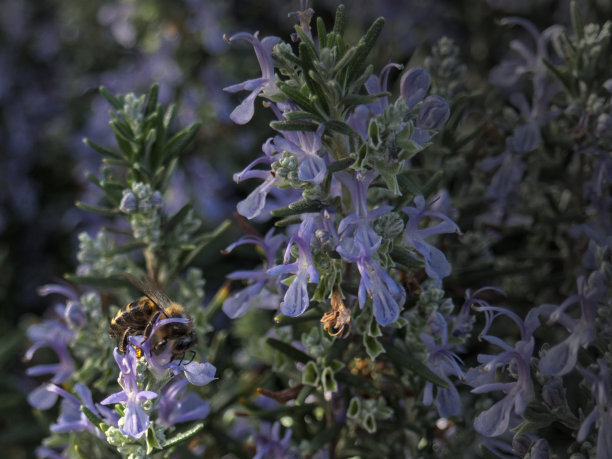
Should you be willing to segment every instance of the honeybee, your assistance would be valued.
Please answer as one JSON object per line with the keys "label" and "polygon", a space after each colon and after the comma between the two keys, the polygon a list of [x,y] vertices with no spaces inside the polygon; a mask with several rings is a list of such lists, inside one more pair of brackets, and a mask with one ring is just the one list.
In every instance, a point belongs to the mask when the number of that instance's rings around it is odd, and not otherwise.
{"label": "honeybee", "polygon": [[198,339],[193,327],[193,319],[187,314],[182,306],[170,300],[168,296],[159,288],[155,286],[150,282],[144,282],[130,274],[124,273],[125,278],[146,296],[124,306],[111,321],[107,331],[112,339],[120,338],[119,349],[123,354],[128,346],[130,336],[144,335],[145,339],[149,338],[157,321],[169,318],[180,318],[189,319],[188,323],[174,322],[162,326],[156,330],[152,338],[152,344],[151,348],[155,354],[159,354],[169,347],[172,358],[181,357],[196,345]]}

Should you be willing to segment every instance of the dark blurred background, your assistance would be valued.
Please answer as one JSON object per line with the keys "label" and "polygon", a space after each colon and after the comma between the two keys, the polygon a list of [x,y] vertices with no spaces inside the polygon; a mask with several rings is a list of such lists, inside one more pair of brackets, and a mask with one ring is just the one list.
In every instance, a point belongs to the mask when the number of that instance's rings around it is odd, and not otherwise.
{"label": "dark blurred background", "polygon": [[[37,295],[37,288],[75,270],[79,232],[96,233],[104,219],[73,207],[76,199],[95,204],[99,194],[85,181],[85,171],[99,172],[99,155],[81,143],[85,136],[107,146],[114,146],[108,125],[108,106],[97,90],[101,84],[113,92],[145,92],[152,82],[159,82],[161,103],[178,103],[177,129],[199,118],[204,122],[197,138],[184,159],[166,203],[170,214],[190,198],[209,227],[230,216],[244,190],[231,181],[232,174],[245,166],[270,134],[266,116],[258,116],[246,127],[235,127],[227,117],[242,96],[223,93],[221,88],[259,75],[259,68],[252,49],[242,42],[229,46],[222,37],[240,31],[288,37],[296,20],[288,15],[299,8],[299,1],[145,0],[88,1],[76,0],[2,0],[0,7],[0,302],[2,309],[0,363],[5,376],[0,379],[0,450],[5,458],[30,457],[47,429],[42,414],[33,412],[24,397],[37,383],[24,376],[21,357],[28,346],[25,331],[53,302]],[[383,15],[387,20],[378,53],[374,57],[376,70],[389,61],[418,64],[443,34],[458,42],[468,69],[468,83],[475,87],[487,77],[489,69],[509,52],[507,47],[497,48],[495,44],[508,42],[509,30],[499,27],[496,20],[509,15],[528,16],[540,30],[554,23],[567,23],[568,1],[542,0],[392,0],[378,1],[357,0],[345,2],[350,16],[346,41],[356,41],[374,19]],[[210,286],[217,284],[230,269],[231,259],[214,256],[200,260]],[[311,2],[311,6],[331,25],[337,1],[325,0]],[[589,12],[610,14],[608,1],[588,1]],[[214,270],[206,271],[207,264],[216,263]],[[220,248],[236,235],[219,242]]]}

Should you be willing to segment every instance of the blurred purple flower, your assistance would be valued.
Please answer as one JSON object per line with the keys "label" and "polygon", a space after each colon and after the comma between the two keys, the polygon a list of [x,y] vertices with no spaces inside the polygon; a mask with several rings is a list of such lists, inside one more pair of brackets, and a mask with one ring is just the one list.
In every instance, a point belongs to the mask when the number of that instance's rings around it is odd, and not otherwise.
{"label": "blurred purple flower", "polygon": [[419,109],[419,113],[417,122],[417,126],[422,129],[429,130],[440,128],[446,122],[450,116],[450,108],[445,99],[437,95],[430,95],[424,100]]}
{"label": "blurred purple flower", "polygon": [[[53,364],[44,364],[31,367],[26,370],[26,374],[33,376],[37,376],[45,374],[52,374],[51,382],[57,384],[63,383],[71,376],[74,370],[74,363],[67,348],[68,344],[75,337],[76,332],[64,324],[56,320],[47,320],[40,324],[31,326],[27,331],[27,336],[33,344],[25,353],[25,360],[31,360],[35,352],[42,347],[49,347],[54,350],[59,359],[59,363]],[[30,404],[39,409],[48,409],[54,405],[57,399],[57,394],[48,390],[48,386],[45,384],[32,391],[28,396],[28,400]]]}
{"label": "blurred purple flower", "polygon": [[[394,63],[386,64],[381,71],[379,76],[375,75],[371,75],[365,83],[365,87],[369,95],[373,95],[385,92],[387,92],[389,71],[394,68],[400,70],[404,67],[402,65]],[[388,96],[382,96],[377,101],[372,103],[367,106],[372,114],[377,115],[381,114],[388,106]]]}
{"label": "blurred purple flower", "polygon": [[255,437],[256,447],[256,453],[253,459],[282,459],[297,458],[296,454],[291,452],[289,443],[292,435],[291,429],[287,429],[282,439],[280,437],[280,423],[276,422],[272,425],[266,422],[261,422],[259,432]]}
{"label": "blurred purple flower", "polygon": [[[607,286],[604,274],[599,271],[594,271],[587,280],[583,275],[577,279],[578,293],[569,297],[557,307],[549,304],[543,306],[552,310],[549,319],[549,323],[558,323],[564,326],[571,333],[566,339],[550,348],[539,363],[539,368],[543,373],[555,376],[565,375],[575,367],[579,348],[592,342],[595,337],[595,329],[597,320],[597,304],[606,291]],[[579,303],[581,308],[581,315],[579,319],[574,318],[565,312],[571,305]]]}
{"label": "blurred purple flower", "polygon": [[105,439],[105,437],[98,427],[92,424],[82,410],[83,405],[97,416],[103,419],[108,425],[117,426],[118,416],[115,412],[98,404],[94,404],[90,390],[81,383],[77,383],[74,387],[74,391],[78,397],[53,384],[48,384],[48,390],[63,397],[60,414],[56,424],[51,424],[50,431],[57,433],[62,433],[74,431],[88,430],[101,439]]}
{"label": "blurred purple flower", "polygon": [[581,374],[595,401],[595,406],[591,412],[585,417],[578,431],[576,438],[577,442],[582,442],[586,440],[590,431],[595,423],[598,423],[596,458],[599,459],[609,458],[612,454],[612,389],[610,383],[610,376],[608,367],[604,359],[598,359],[597,364],[600,369],[598,375],[589,369],[578,367],[578,370]]}
{"label": "blurred purple flower", "polygon": [[[523,413],[528,403],[534,396],[533,386],[530,369],[530,364],[534,349],[535,341],[532,334],[540,325],[539,315],[548,312],[550,308],[543,306],[531,309],[523,322],[516,314],[500,307],[481,304],[477,306],[472,306],[474,310],[485,313],[485,323],[480,338],[502,349],[501,353],[497,355],[478,354],[478,360],[481,365],[468,371],[465,378],[467,384],[473,387],[472,393],[485,393],[495,391],[501,391],[505,393],[505,397],[495,403],[488,409],[478,415],[474,421],[474,428],[484,436],[492,437],[501,435],[510,428],[511,416],[515,413],[519,415]],[[512,346],[496,336],[486,334],[489,330],[494,320],[500,316],[504,316],[512,320],[519,327],[521,339]],[[494,382],[498,369],[505,370],[507,374],[516,380],[511,382]]]}
{"label": "blurred purple flower", "polygon": [[[449,387],[447,388],[438,387],[435,400],[436,407],[440,416],[447,418],[451,416],[458,416],[462,410],[459,392],[448,376],[453,375],[459,378],[464,378],[463,371],[459,365],[463,363],[459,357],[452,351],[448,342],[448,329],[446,321],[443,315],[438,312],[433,312],[428,321],[429,334],[423,332],[419,335],[422,341],[427,347],[429,352],[428,363],[429,368],[448,383]],[[424,390],[423,403],[427,406],[433,402],[433,383],[427,380]]]}
{"label": "blurred purple flower", "polygon": [[178,423],[186,422],[195,420],[204,419],[210,412],[209,402],[203,400],[195,393],[186,393],[186,389],[189,382],[187,379],[179,379],[179,380],[167,385],[163,390],[157,406],[158,414],[158,421],[167,428]]}
{"label": "blurred purple flower", "polygon": [[[451,266],[442,252],[431,244],[427,243],[425,239],[434,235],[448,233],[453,233],[461,234],[459,227],[447,216],[440,212],[433,211],[428,209],[423,196],[418,195],[414,199],[415,207],[405,207],[401,210],[409,216],[404,237],[405,242],[416,249],[423,256],[425,263],[425,269],[429,277],[433,279],[439,286],[441,279],[449,275],[451,271]],[[420,222],[426,217],[435,218],[442,221],[427,228],[419,228]]]}
{"label": "blurred purple flower", "polygon": [[245,124],[250,121],[254,113],[254,102],[256,97],[263,91],[267,89],[274,89],[275,77],[271,53],[274,46],[280,41],[280,37],[265,37],[261,42],[258,38],[258,32],[251,34],[245,32],[241,32],[234,35],[227,40],[230,43],[236,40],[244,40],[250,43],[253,47],[259,63],[262,74],[260,78],[252,79],[224,88],[225,91],[233,93],[244,90],[252,91],[245,100],[232,111],[229,118],[237,124]]}
{"label": "blurred purple flower", "polygon": [[253,244],[259,247],[263,250],[265,257],[265,261],[262,267],[256,270],[244,270],[232,272],[227,276],[229,279],[236,280],[255,281],[245,288],[234,293],[226,299],[222,307],[224,313],[231,318],[236,318],[245,314],[252,305],[269,309],[278,307],[278,295],[266,292],[266,295],[261,295],[264,288],[275,278],[266,271],[273,266],[276,253],[286,237],[280,234],[274,234],[274,228],[268,231],[264,238],[254,235],[248,235],[244,236],[237,241],[226,248],[223,253],[229,253],[236,247],[243,244]]}
{"label": "blurred purple flower", "polygon": [[137,371],[137,364],[136,351],[132,346],[128,346],[124,355],[120,354],[116,347],[114,351],[114,357],[121,371],[119,382],[123,390],[113,394],[104,399],[101,404],[105,405],[121,403],[126,405],[124,420],[124,424],[120,429],[123,434],[135,439],[137,439],[144,435],[149,426],[149,416],[140,405],[144,402],[158,397],[157,393],[146,390],[139,390],[137,380],[138,376]]}

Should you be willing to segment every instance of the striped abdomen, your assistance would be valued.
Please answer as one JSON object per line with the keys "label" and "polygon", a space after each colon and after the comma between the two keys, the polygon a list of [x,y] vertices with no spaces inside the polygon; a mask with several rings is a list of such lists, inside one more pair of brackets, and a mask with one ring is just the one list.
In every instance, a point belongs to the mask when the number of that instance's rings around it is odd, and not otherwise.
{"label": "striped abdomen", "polygon": [[154,315],[160,310],[159,306],[154,303],[148,297],[143,297],[130,303],[122,308],[111,321],[108,330],[110,338],[118,338],[123,336],[126,330],[130,329],[130,335],[138,334],[135,332],[144,331]]}

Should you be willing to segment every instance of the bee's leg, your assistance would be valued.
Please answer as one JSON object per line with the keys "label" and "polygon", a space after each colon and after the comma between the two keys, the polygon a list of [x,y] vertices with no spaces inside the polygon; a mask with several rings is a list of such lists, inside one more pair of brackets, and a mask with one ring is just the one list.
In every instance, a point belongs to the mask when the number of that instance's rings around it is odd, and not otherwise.
{"label": "bee's leg", "polygon": [[144,331],[144,335],[145,339],[149,338],[152,332],[153,328],[159,317],[162,313],[162,311],[158,311],[149,322],[146,327]]}
{"label": "bee's leg", "polygon": [[191,352],[192,356],[190,360],[185,364],[187,365],[194,361],[196,354],[196,352],[192,350]]}
{"label": "bee's leg", "polygon": [[184,359],[185,353],[181,353],[183,354],[180,354],[180,357],[178,365],[180,366],[182,363]]}
{"label": "bee's leg", "polygon": [[129,343],[129,337],[134,334],[134,329],[130,327],[127,327],[122,336],[122,338],[119,345],[119,351],[124,354]]}

